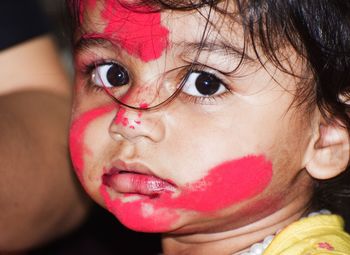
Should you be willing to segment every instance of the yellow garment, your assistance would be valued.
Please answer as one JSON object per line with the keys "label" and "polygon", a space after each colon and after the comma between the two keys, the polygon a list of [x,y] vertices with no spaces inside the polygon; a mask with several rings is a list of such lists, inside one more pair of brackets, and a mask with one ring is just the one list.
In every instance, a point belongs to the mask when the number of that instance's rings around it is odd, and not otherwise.
{"label": "yellow garment", "polygon": [[262,255],[350,255],[350,235],[344,231],[344,221],[340,216],[334,215],[318,215],[313,217],[304,218],[288,226],[275,237],[272,242]]}

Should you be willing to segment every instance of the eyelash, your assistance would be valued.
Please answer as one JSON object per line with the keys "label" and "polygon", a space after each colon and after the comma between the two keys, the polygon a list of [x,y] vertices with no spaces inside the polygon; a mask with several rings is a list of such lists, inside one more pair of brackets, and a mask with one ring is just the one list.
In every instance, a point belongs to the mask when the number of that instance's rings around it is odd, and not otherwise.
{"label": "eyelash", "polygon": [[110,61],[106,59],[101,59],[99,60],[94,60],[86,63],[82,63],[81,66],[80,72],[83,76],[84,80],[84,84],[85,88],[89,91],[98,92],[104,91],[104,88],[101,87],[94,84],[91,78],[92,73],[96,67],[97,67],[104,64],[112,63],[114,61]]}
{"label": "eyelash", "polygon": [[180,82],[184,82],[184,80],[190,71],[191,71],[191,73],[201,72],[205,72],[214,75],[218,80],[224,86],[226,90],[225,92],[218,95],[210,96],[205,96],[197,97],[199,96],[194,96],[184,93],[180,93],[179,95],[184,100],[190,103],[196,104],[200,104],[209,105],[214,103],[218,100],[220,100],[226,98],[226,96],[232,95],[233,91],[222,78],[218,77],[217,73],[220,73],[220,77],[222,74],[220,71],[216,70],[213,73],[213,69],[208,66],[198,63],[187,63],[189,64],[185,66],[188,67],[184,72],[180,80]]}
{"label": "eyelash", "polygon": [[[189,77],[189,72],[193,73],[198,72],[205,72],[214,75],[220,82],[225,88],[225,92],[217,95],[209,96],[196,96],[190,95],[184,92],[180,92],[177,96],[182,100],[188,103],[206,105],[214,104],[218,100],[222,100],[228,96],[233,94],[233,91],[222,78],[218,77],[225,75],[221,72],[217,70],[214,70],[208,66],[198,63],[192,63],[188,62],[186,65],[167,71],[167,73],[181,69],[179,77],[176,83],[181,85],[183,87],[185,80],[186,76]],[[109,59],[97,59],[81,64],[80,72],[83,76],[85,81],[84,84],[87,90],[94,92],[100,92],[105,90],[100,86],[95,85],[91,78],[92,73],[96,67],[103,65],[114,63],[118,63],[117,61]]]}

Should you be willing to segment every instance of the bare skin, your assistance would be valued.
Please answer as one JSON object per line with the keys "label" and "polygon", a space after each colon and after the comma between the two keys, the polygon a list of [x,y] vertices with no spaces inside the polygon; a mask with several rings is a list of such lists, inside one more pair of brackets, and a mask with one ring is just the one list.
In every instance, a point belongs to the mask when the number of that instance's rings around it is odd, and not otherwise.
{"label": "bare skin", "polygon": [[0,124],[0,163],[1,167],[0,190],[0,227],[1,231],[0,240],[0,252],[14,252],[28,249],[43,244],[68,232],[81,223],[87,212],[88,204],[78,185],[72,172],[67,146],[67,136],[70,111],[70,83],[64,71],[52,39],[48,36],[42,36],[0,52],[0,115],[2,120]]}

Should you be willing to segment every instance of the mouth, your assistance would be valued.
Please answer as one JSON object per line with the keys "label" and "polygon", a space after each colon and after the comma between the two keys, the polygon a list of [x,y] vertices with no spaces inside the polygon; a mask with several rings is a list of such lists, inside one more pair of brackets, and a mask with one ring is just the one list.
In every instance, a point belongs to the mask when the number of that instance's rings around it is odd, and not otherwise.
{"label": "mouth", "polygon": [[172,193],[176,191],[176,186],[168,181],[160,178],[156,176],[149,173],[145,173],[135,170],[118,169],[113,167],[107,173],[103,174],[102,179],[102,183],[106,186],[119,193],[130,194],[136,194],[141,195],[148,196],[152,198],[158,197],[164,193]]}

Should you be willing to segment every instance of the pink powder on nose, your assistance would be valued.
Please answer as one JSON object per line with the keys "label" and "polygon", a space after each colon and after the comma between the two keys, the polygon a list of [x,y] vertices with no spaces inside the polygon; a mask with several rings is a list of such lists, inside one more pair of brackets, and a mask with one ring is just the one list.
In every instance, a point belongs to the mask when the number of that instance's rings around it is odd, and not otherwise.
{"label": "pink powder on nose", "polygon": [[[124,126],[125,127],[129,127],[131,129],[135,129],[135,126],[130,123],[129,119],[126,115],[126,109],[121,107],[120,107],[117,114],[115,118],[115,124],[120,124]],[[141,122],[140,120],[134,120],[134,124],[135,123],[140,126]],[[141,116],[138,115],[139,119]]]}
{"label": "pink powder on nose", "polygon": [[115,119],[115,123],[118,124],[122,124],[123,126],[127,126],[129,123],[129,121],[127,117],[125,117],[126,109],[121,107],[120,107],[118,111]]}
{"label": "pink powder on nose", "polygon": [[147,109],[149,106],[149,104],[145,103],[141,103],[139,107],[141,109]]}
{"label": "pink powder on nose", "polygon": [[167,28],[163,27],[161,23],[161,17],[160,13],[156,12],[149,7],[146,6],[142,7],[129,7],[124,6],[118,1],[106,1],[105,8],[102,12],[102,16],[108,23],[104,30],[105,34],[113,39],[124,49],[131,55],[135,56],[146,62],[159,58],[168,45],[168,36],[169,32]]}

